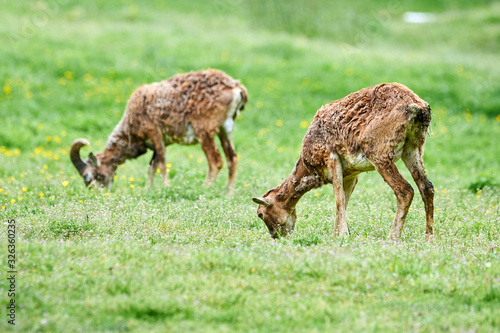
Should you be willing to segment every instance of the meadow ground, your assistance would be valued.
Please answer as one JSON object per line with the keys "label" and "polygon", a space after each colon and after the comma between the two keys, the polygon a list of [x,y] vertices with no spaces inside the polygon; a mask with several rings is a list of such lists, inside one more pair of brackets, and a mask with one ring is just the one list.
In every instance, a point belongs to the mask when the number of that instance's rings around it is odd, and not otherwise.
{"label": "meadow ground", "polygon": [[[500,75],[500,5],[493,1],[396,1],[383,5],[361,0],[347,6],[326,1],[247,1],[233,0],[175,2],[91,1],[52,0],[33,2],[0,0],[0,37],[0,218],[4,231],[10,219],[16,223],[16,327],[7,322],[10,283],[5,277],[0,281],[1,331],[40,332],[175,332],[404,331],[491,332],[500,330]],[[422,202],[416,194],[399,243],[386,240],[395,211],[395,195],[376,172],[362,175],[347,212],[351,237],[332,239],[335,204],[331,185],[310,192],[299,202],[297,227],[291,238],[272,242],[250,199],[281,183],[294,166],[308,125],[320,106],[366,86],[393,81],[404,83],[432,105],[432,133],[427,140],[424,161],[429,177],[436,187],[435,240],[424,242],[425,222]],[[68,150],[73,139],[86,136],[93,145],[82,153],[102,151],[108,136],[120,118],[130,93],[140,84],[165,79],[177,73],[210,67],[224,70],[247,86],[251,100],[237,122],[233,138],[240,160],[234,198],[225,197],[226,167],[211,190],[201,187],[207,169],[201,147],[173,146],[167,150],[171,187],[150,189],[144,187],[150,154],[120,166],[112,189],[89,192],[69,161]],[[406,11],[432,12],[431,22],[413,25],[402,20]],[[1,232],[2,276],[7,275],[7,232]],[[398,163],[407,179],[411,178],[402,163]]]}

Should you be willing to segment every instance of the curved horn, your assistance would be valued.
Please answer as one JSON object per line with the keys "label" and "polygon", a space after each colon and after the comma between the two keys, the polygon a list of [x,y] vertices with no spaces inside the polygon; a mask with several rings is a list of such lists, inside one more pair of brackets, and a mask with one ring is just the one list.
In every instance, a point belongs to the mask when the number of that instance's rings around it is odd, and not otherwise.
{"label": "curved horn", "polygon": [[262,197],[258,198],[254,198],[256,197],[252,198],[252,201],[258,204],[263,205],[267,207],[269,207],[273,205],[273,204]]}
{"label": "curved horn", "polygon": [[82,138],[74,141],[71,146],[70,153],[70,157],[73,164],[80,174],[81,176],[83,171],[87,165],[81,158],[80,155],[80,151],[81,147],[85,146],[89,146],[90,144],[88,140]]}

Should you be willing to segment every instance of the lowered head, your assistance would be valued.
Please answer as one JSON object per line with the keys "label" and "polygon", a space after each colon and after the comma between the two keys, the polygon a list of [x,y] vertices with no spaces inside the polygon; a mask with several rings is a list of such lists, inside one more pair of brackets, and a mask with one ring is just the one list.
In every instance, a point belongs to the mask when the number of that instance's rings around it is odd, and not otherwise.
{"label": "lowered head", "polygon": [[294,208],[289,211],[283,207],[279,201],[278,203],[273,195],[272,190],[259,198],[253,198],[252,200],[259,205],[257,212],[259,218],[264,221],[273,239],[289,236],[293,232],[296,220],[296,212]]}
{"label": "lowered head", "polygon": [[70,153],[71,161],[82,177],[87,187],[107,187],[111,186],[112,182],[113,171],[106,167],[102,162],[103,154],[99,154],[95,155],[91,152],[85,161],[80,158],[80,149],[84,146],[89,146],[90,144],[88,140],[84,139],[77,139],[72,143]]}

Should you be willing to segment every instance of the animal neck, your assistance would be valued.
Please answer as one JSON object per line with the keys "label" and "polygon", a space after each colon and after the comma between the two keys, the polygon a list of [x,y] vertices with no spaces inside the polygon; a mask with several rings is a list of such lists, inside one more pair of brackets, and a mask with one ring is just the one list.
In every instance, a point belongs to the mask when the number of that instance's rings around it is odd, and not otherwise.
{"label": "animal neck", "polygon": [[288,211],[294,210],[297,203],[303,195],[312,189],[320,187],[325,184],[325,183],[315,168],[305,162],[302,156],[301,156],[290,174],[284,182],[274,190],[277,192],[276,197],[276,201],[281,203],[284,209]]}
{"label": "animal neck", "polygon": [[133,158],[138,156],[133,156],[132,149],[132,144],[128,134],[127,135],[117,127],[113,132],[108,139],[105,150],[101,155],[101,164],[107,167],[110,172],[114,173],[118,166],[119,165],[124,163],[128,159]]}
{"label": "animal neck", "polygon": [[106,148],[100,155],[100,161],[103,168],[104,169],[111,175],[113,175],[120,164],[123,164],[126,160],[122,158],[123,156],[115,150],[113,150]]}

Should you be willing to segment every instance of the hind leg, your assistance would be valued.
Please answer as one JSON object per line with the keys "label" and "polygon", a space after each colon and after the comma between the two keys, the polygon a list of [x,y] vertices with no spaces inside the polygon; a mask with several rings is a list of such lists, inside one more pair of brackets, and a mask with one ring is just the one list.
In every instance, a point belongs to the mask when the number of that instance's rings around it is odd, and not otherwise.
{"label": "hind leg", "polygon": [[223,165],[222,158],[216,145],[213,137],[209,136],[208,133],[203,133],[202,135],[198,136],[201,146],[206,156],[209,166],[209,168],[204,184],[205,187],[210,187],[214,184],[217,177]]}
{"label": "hind leg", "polygon": [[415,147],[416,148],[409,148],[404,150],[402,157],[403,161],[410,172],[418,188],[425,206],[426,218],[426,242],[432,237],[434,220],[433,214],[434,210],[434,188],[432,184],[426,176],[422,158],[422,150]]}
{"label": "hind leg", "polygon": [[226,157],[229,173],[229,178],[228,182],[227,195],[231,196],[234,190],[236,173],[238,162],[230,136],[230,135],[222,126],[219,133],[220,141]]}

